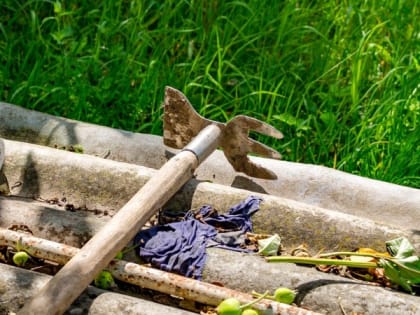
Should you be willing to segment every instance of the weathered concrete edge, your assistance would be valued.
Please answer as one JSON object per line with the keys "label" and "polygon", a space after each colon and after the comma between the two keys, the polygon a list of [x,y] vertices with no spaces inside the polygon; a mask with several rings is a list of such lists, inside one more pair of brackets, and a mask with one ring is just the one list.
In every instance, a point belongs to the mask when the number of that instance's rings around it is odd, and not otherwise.
{"label": "weathered concrete edge", "polygon": [[[278,180],[268,181],[250,178],[235,172],[225,159],[222,152],[216,152],[197,170],[197,178],[253,191],[262,192],[300,201],[317,206],[333,209],[373,220],[381,219],[383,223],[395,221],[395,216],[401,217],[410,215],[414,211],[420,211],[420,190],[396,185],[352,175],[339,171],[319,166],[257,158],[253,158],[257,162],[274,171],[279,176]],[[24,109],[20,107],[0,102],[0,136],[12,139],[17,139],[52,146],[67,146],[79,144],[83,147],[85,153],[100,156],[106,156],[111,159],[142,165],[147,167],[158,168],[166,161],[170,153],[162,143],[162,137],[128,132],[62,118]]]}
{"label": "weathered concrete edge", "polygon": [[[77,207],[106,210],[111,213],[116,211],[130,199],[135,193],[153,174],[154,170],[135,165],[107,160],[87,155],[78,154],[24,143],[6,140],[6,161],[4,170],[12,187],[18,186],[11,191],[15,195],[40,197],[46,199],[63,200]],[[414,229],[405,229],[418,214],[417,212],[412,213],[411,218],[405,222],[402,217],[399,225],[392,227],[369,220],[280,197],[254,193],[264,200],[259,211],[253,218],[254,226],[257,231],[268,233],[277,233],[284,238],[284,243],[287,248],[292,248],[306,242],[314,251],[322,249],[332,250],[339,249],[351,249],[359,247],[370,247],[384,251],[384,241],[401,236],[407,236],[418,249],[420,245],[418,231]],[[171,200],[166,207],[178,210],[184,210],[210,203],[216,208],[223,211],[250,195],[249,191],[206,182],[191,180]]]}
{"label": "weathered concrete edge", "polygon": [[[125,314],[148,315],[161,314],[192,315],[197,313],[195,313],[134,297],[131,297],[116,293],[112,293],[90,286],[84,292],[72,305],[64,314],[99,314],[104,315]],[[10,312],[16,312],[23,306],[24,302],[32,296],[36,290],[40,289],[52,277],[47,275],[7,265],[0,264],[0,313],[5,310],[7,315]]]}
{"label": "weathered concrete edge", "polygon": [[88,315],[103,315],[105,309],[107,314],[144,315],[169,314],[180,315],[187,315],[198,314],[189,311],[183,310],[157,303],[139,299],[130,296],[113,293],[105,293],[96,298],[90,307]]}

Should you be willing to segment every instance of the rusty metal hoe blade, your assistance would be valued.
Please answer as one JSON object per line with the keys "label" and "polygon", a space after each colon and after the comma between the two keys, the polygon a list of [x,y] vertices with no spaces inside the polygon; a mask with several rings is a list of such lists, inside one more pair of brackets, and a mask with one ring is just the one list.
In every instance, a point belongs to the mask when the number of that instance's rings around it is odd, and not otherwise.
{"label": "rusty metal hoe blade", "polygon": [[171,87],[165,87],[164,108],[164,119],[163,123],[164,135],[164,144],[170,147],[180,149],[184,148],[197,134],[207,126],[211,124],[216,124],[219,128],[223,128],[223,124],[210,120],[206,119],[197,113],[185,95],[179,91]]}
{"label": "rusty metal hoe blade", "polygon": [[165,91],[164,112],[164,144],[174,148],[182,148],[197,135],[199,131],[210,124],[216,124],[222,131],[222,136],[219,142],[219,147],[221,147],[227,159],[236,171],[244,173],[252,177],[267,179],[276,179],[277,175],[273,172],[253,162],[248,156],[249,152],[268,158],[280,159],[281,155],[276,151],[269,147],[248,137],[250,130],[279,139],[283,139],[283,134],[279,131],[270,125],[257,119],[244,115],[240,115],[235,117],[227,123],[222,123],[206,119],[198,114],[194,109],[186,97],[179,91],[168,86]]}

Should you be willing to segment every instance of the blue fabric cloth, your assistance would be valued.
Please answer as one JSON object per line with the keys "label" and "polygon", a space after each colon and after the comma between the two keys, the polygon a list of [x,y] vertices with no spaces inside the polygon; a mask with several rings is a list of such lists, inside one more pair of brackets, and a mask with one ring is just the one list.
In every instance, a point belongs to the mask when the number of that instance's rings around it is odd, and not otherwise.
{"label": "blue fabric cloth", "polygon": [[250,196],[245,200],[229,209],[228,213],[220,215],[210,206],[204,206],[197,212],[190,211],[186,215],[183,221],[168,224],[160,226],[156,226],[138,233],[133,242],[139,245],[139,254],[142,259],[163,270],[174,272],[197,279],[201,279],[206,257],[206,246],[215,246],[235,250],[240,250],[244,239],[243,235],[247,232],[252,231],[252,223],[250,218],[255,212],[259,210],[259,205],[262,200],[256,197]]}

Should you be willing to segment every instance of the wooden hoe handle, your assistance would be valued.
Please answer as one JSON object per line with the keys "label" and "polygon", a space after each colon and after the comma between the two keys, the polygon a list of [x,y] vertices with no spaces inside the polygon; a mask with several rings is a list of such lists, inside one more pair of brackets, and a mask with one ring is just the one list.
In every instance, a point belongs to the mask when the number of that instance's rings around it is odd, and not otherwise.
{"label": "wooden hoe handle", "polygon": [[100,231],[91,238],[69,262],[36,294],[30,299],[18,313],[20,315],[50,315],[63,314],[71,304],[93,280],[130,241],[155,212],[161,207],[192,177],[194,171],[207,156],[217,148],[221,132],[217,126],[211,125],[203,130],[186,148],[171,159],[136,193]]}

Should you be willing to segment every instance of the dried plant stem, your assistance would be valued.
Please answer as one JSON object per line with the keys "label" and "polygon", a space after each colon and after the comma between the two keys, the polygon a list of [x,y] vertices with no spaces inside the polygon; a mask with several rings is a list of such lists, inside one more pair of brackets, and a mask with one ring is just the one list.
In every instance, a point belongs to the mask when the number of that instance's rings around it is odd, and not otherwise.
{"label": "dried plant stem", "polygon": [[335,259],[321,258],[306,257],[284,256],[273,256],[265,258],[269,262],[282,262],[302,264],[321,265],[341,265],[356,268],[377,268],[378,264],[374,262],[361,262],[346,260]]}

